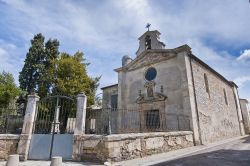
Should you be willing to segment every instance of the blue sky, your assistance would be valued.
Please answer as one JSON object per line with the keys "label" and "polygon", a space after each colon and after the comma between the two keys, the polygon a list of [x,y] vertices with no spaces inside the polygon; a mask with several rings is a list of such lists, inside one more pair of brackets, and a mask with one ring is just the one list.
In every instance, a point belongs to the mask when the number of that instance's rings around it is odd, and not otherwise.
{"label": "blue sky", "polygon": [[204,61],[228,79],[236,82],[239,86],[239,93],[242,98],[246,98],[250,100],[250,4],[248,0],[225,0],[221,1],[215,0],[159,0],[155,1],[145,0],[105,0],[101,1],[93,0],[77,0],[73,1],[61,0],[0,0],[0,71],[3,70],[13,73],[17,83],[18,75],[22,68],[26,53],[30,45],[30,41],[36,33],[42,33],[47,39],[52,38],[57,38],[60,42],[60,51],[64,52],[73,53],[79,50],[85,53],[86,58],[91,64],[88,68],[88,72],[92,77],[102,75],[100,87],[109,85],[117,82],[117,74],[112,70],[121,66],[121,59],[123,55],[129,55],[134,58],[138,47],[138,37],[146,31],[145,26],[149,21],[152,25],[151,30],[158,29],[161,33],[161,40],[166,43],[166,48],[173,48],[187,43],[192,49],[193,53]]}

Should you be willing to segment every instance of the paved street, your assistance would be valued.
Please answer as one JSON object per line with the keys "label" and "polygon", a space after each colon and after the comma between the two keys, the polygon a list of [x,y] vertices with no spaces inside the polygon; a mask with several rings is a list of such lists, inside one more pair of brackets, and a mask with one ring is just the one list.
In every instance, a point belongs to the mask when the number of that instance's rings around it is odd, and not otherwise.
{"label": "paved street", "polygon": [[218,146],[214,147],[204,150],[187,155],[178,159],[158,164],[155,164],[155,166],[166,166],[164,165],[171,166],[250,166],[250,136],[248,136],[248,137],[237,140]]}

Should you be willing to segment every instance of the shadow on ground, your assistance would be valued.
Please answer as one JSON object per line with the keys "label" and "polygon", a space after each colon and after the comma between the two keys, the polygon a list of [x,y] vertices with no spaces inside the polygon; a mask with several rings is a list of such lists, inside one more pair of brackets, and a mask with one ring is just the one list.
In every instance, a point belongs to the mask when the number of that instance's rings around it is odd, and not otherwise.
{"label": "shadow on ground", "polygon": [[[154,166],[166,166],[164,165],[171,166],[250,166],[250,149],[248,150],[239,150],[223,149],[223,148],[220,150],[216,150],[193,155],[179,159],[174,160],[157,164]],[[240,141],[240,146],[238,147],[244,147],[245,145],[243,144],[249,144],[245,147],[249,147],[250,141],[250,135],[249,137],[243,138]]]}

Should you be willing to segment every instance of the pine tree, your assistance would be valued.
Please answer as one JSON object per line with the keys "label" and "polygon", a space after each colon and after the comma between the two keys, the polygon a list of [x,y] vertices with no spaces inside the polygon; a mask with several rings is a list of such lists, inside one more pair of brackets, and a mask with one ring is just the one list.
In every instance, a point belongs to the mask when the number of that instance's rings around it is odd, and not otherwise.
{"label": "pine tree", "polygon": [[48,75],[48,70],[51,66],[53,60],[58,58],[59,52],[59,41],[55,39],[49,39],[44,45],[45,39],[43,35],[39,33],[39,34],[35,35],[33,39],[31,41],[31,47],[29,48],[29,52],[27,53],[24,66],[19,76],[20,88],[25,91],[29,94],[32,92],[37,92],[40,97],[44,97],[48,95],[50,93],[52,84],[53,83],[49,82]]}
{"label": "pine tree", "polygon": [[45,52],[44,69],[42,73],[42,77],[43,76],[40,81],[39,86],[38,93],[40,97],[44,97],[51,93],[52,85],[52,83],[49,78],[51,77],[48,75],[49,71],[47,71],[51,68],[56,67],[51,65],[53,65],[53,61],[58,58],[59,54],[59,41],[55,39],[54,40],[50,39],[45,43]]}
{"label": "pine tree", "polygon": [[44,71],[44,61],[45,57],[44,44],[44,38],[42,34],[38,34],[34,36],[34,37],[31,41],[31,48],[30,46],[29,51],[26,55],[26,57],[24,65],[21,72],[20,73],[19,78],[20,88],[25,91],[29,94],[32,92],[37,92],[38,90],[39,80],[41,79],[42,75],[41,76],[43,69]]}

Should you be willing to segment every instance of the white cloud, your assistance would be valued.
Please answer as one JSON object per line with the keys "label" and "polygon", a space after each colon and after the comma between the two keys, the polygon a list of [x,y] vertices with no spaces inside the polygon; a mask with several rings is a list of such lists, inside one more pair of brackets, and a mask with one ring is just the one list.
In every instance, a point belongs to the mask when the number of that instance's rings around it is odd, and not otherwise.
{"label": "white cloud", "polygon": [[238,88],[243,88],[246,83],[250,81],[250,76],[241,76],[243,77],[239,77],[234,80],[234,82],[240,87]]}
{"label": "white cloud", "polygon": [[0,72],[4,71],[12,73],[15,79],[15,81],[18,85],[18,75],[21,69],[21,65],[23,64],[23,59],[20,55],[19,51],[16,46],[10,43],[8,43],[2,40],[0,40]]}
{"label": "white cloud", "polygon": [[[88,60],[92,63],[89,67],[89,73],[94,76],[103,75],[101,82],[101,86],[105,86],[113,83],[118,79],[113,69],[121,66],[121,57],[125,54],[130,54],[134,58],[138,45],[137,39],[145,30],[145,24],[149,21],[152,25],[152,29],[157,29],[162,33],[161,40],[165,42],[168,48],[172,48],[186,43],[190,45],[194,54],[203,60],[227,78],[231,80],[235,80],[246,77],[250,68],[250,64],[242,61],[248,59],[249,55],[247,48],[238,58],[229,54],[227,50],[218,51],[216,48],[223,44],[227,48],[237,49],[250,44],[249,37],[250,39],[250,22],[248,21],[250,13],[248,1],[239,1],[231,0],[219,1],[215,0],[205,1],[189,0],[191,1],[163,1],[135,0],[124,0],[90,1],[86,2],[76,1],[52,1],[48,0],[40,1],[5,0],[6,6],[3,10],[8,9],[4,25],[12,25],[4,29],[10,29],[14,38],[21,38],[26,48],[7,49],[3,47],[5,51],[5,56],[9,58],[3,63],[10,64],[14,64],[18,66],[11,69],[15,72],[21,70],[20,62],[10,63],[9,59],[18,58],[22,58],[22,62],[29,45],[29,41],[35,33],[42,32],[46,37],[57,38],[61,43],[61,51],[71,52],[70,53],[80,50],[85,52]],[[238,81],[237,83],[243,85],[243,90],[249,89],[247,82]],[[212,40],[215,44],[207,44],[207,40]]]}
{"label": "white cloud", "polygon": [[247,49],[243,51],[241,55],[236,59],[238,60],[245,60],[250,59],[250,49]]}

